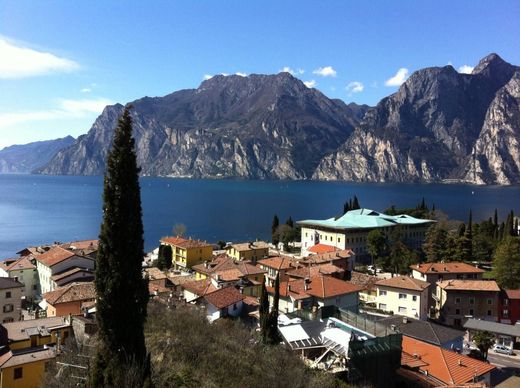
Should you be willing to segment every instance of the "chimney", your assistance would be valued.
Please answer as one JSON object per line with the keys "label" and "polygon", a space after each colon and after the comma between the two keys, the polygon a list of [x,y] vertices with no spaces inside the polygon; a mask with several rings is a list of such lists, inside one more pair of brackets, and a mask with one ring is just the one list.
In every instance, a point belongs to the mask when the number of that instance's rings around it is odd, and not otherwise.
{"label": "chimney", "polygon": [[240,294],[243,294],[244,290],[244,288],[242,285],[239,289]]}
{"label": "chimney", "polygon": [[403,316],[402,321],[405,325],[406,324],[408,323],[408,318],[405,316]]}
{"label": "chimney", "polygon": [[209,268],[209,264],[207,260],[204,261],[204,266],[205,268]]}

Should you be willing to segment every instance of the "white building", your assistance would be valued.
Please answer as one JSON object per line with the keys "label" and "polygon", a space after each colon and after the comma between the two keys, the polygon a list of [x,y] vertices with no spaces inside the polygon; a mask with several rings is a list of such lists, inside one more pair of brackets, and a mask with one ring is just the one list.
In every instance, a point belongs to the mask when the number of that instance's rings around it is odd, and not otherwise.
{"label": "white building", "polygon": [[421,280],[412,278],[405,276],[398,276],[392,278],[381,280],[376,283],[377,296],[376,301],[376,305],[378,309],[386,311],[391,311],[395,314],[417,319],[426,320],[428,316],[428,291],[429,283]]}
{"label": "white building", "polygon": [[34,257],[30,256],[27,256],[15,259],[7,259],[0,263],[0,277],[9,277],[18,281],[23,284],[22,292],[22,296],[29,300],[33,300],[36,299],[40,292],[39,279]]}
{"label": "white building", "polygon": [[217,290],[204,296],[203,300],[206,306],[206,315],[208,320],[212,322],[220,318],[223,318],[229,316],[237,317],[241,314],[245,297],[242,293],[233,286],[229,286]]}

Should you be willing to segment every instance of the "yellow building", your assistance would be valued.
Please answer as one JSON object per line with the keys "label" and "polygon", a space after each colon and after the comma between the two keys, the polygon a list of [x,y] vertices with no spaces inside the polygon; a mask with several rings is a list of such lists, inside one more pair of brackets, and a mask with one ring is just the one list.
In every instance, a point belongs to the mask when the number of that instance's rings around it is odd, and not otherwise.
{"label": "yellow building", "polygon": [[18,388],[22,387],[27,388],[40,387],[42,379],[47,363],[55,357],[55,352],[51,349],[38,348],[29,351],[23,350],[9,350],[0,357],[0,388]]}
{"label": "yellow building", "polygon": [[202,263],[207,260],[211,260],[213,250],[211,245],[205,242],[199,240],[187,239],[180,237],[165,237],[160,240],[162,245],[169,245],[172,249],[172,265],[175,270],[190,269],[193,266]]}
{"label": "yellow building", "polygon": [[235,244],[230,245],[226,250],[226,253],[233,258],[237,260],[249,260],[255,263],[259,260],[269,257],[269,246],[267,242],[261,241],[255,241],[255,242]]}
{"label": "yellow building", "polygon": [[27,349],[52,344],[63,344],[72,334],[72,328],[71,323],[68,317],[53,317],[34,320],[21,321],[2,324],[7,331],[10,349],[14,350],[23,349]]}

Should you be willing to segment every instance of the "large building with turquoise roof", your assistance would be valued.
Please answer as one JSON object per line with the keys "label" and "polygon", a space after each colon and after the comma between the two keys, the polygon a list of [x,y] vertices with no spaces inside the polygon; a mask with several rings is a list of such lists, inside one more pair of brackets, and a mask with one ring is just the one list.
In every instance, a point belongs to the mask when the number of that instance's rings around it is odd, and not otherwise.
{"label": "large building with turquoise roof", "polygon": [[427,230],[435,221],[426,219],[420,219],[403,214],[399,215],[389,215],[368,209],[356,209],[348,212],[338,218],[331,218],[323,220],[317,220],[309,219],[296,222],[301,228],[302,255],[306,256],[310,253],[309,249],[316,245],[326,245],[342,249],[352,249],[358,258],[368,256],[366,241],[368,233],[375,229],[379,229],[386,235],[394,228],[399,226],[406,244],[411,248],[420,248],[424,241]]}

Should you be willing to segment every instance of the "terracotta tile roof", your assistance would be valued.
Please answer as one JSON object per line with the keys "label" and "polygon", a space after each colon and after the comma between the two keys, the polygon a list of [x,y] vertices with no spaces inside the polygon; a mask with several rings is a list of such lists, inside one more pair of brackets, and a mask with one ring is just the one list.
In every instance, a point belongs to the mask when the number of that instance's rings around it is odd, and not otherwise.
{"label": "terracotta tile roof", "polygon": [[292,270],[286,272],[287,275],[291,277],[302,278],[310,278],[321,274],[325,275],[340,274],[344,274],[345,270],[332,264],[326,263],[321,265],[311,266],[304,266],[300,268]]}
{"label": "terracotta tile roof", "polygon": [[511,299],[520,299],[520,290],[505,290],[505,292],[508,298]]}
{"label": "terracotta tile roof", "polygon": [[6,277],[0,277],[0,289],[6,289],[15,288],[24,287],[24,284],[12,278]]}
{"label": "terracotta tile roof", "polygon": [[328,245],[319,243],[313,246],[308,249],[309,252],[320,254],[321,253],[328,253],[337,251],[339,249],[333,246]]}
{"label": "terracotta tile roof", "polygon": [[58,281],[71,275],[82,272],[88,273],[89,275],[94,276],[94,272],[92,270],[78,267],[73,267],[73,268],[55,275],[51,276],[51,280]]}
{"label": "terracotta tile roof", "polygon": [[53,266],[70,258],[77,255],[75,253],[63,248],[58,246],[52,248],[48,251],[38,256],[36,256],[36,260],[49,267]]}
{"label": "terracotta tile roof", "polygon": [[172,289],[161,284],[149,282],[148,285],[148,287],[150,295],[152,295],[156,293],[164,293],[172,291]]}
{"label": "terracotta tile roof", "polygon": [[449,262],[445,263],[426,263],[411,265],[410,268],[424,274],[432,274],[455,273],[484,273],[485,271],[476,267],[472,265],[461,262]]}
{"label": "terracotta tile roof", "polygon": [[77,241],[66,243],[59,245],[63,248],[73,250],[98,250],[99,240],[95,239],[97,240],[85,240]]}
{"label": "terracotta tile roof", "polygon": [[474,376],[481,376],[495,369],[496,367],[483,361],[477,360],[450,350],[449,350],[405,336],[403,336],[402,343],[402,352],[407,354],[401,358],[402,365],[412,368],[419,368],[422,372],[426,372],[433,377],[448,385],[465,384],[473,381]]}
{"label": "terracotta tile roof", "polygon": [[239,302],[245,299],[244,295],[239,292],[234,286],[229,286],[215,291],[209,294],[205,295],[204,299],[211,304],[217,308],[220,309],[224,308]]}
{"label": "terracotta tile roof", "polygon": [[58,288],[53,291],[48,292],[43,294],[42,296],[49,304],[54,305],[62,303],[74,302],[79,301],[91,300],[96,298],[96,293],[95,286],[93,282],[86,283],[73,283],[66,286]]}
{"label": "terracotta tile roof", "polygon": [[182,288],[187,290],[200,297],[211,293],[217,290],[217,289],[208,278],[203,280],[200,280],[187,282],[182,284]]}
{"label": "terracotta tile roof", "polygon": [[337,260],[342,260],[347,259],[355,255],[353,251],[349,249],[345,249],[343,250],[337,250],[333,252],[323,253],[317,254],[313,254],[306,257],[300,261],[305,262],[311,261],[315,263],[333,262]]}
{"label": "terracotta tile roof", "polygon": [[35,258],[30,255],[15,259],[7,259],[1,262],[0,263],[0,267],[6,271],[17,270],[36,269],[36,267],[31,260]]}
{"label": "terracotta tile roof", "polygon": [[358,286],[359,286],[365,290],[372,290],[377,282],[380,280],[378,277],[366,274],[359,272],[352,271],[351,276],[350,282]]}
{"label": "terracotta tile roof", "polygon": [[276,256],[278,257],[273,257],[265,259],[258,261],[258,264],[271,268],[278,270],[283,269],[295,268],[299,267],[298,262],[292,258],[287,256]]}
{"label": "terracotta tile roof", "polygon": [[380,280],[375,284],[378,286],[383,286],[404,289],[412,290],[421,291],[429,287],[430,283],[417,279],[406,276],[398,276],[387,279]]}
{"label": "terracotta tile roof", "polygon": [[268,249],[270,245],[266,242],[262,241],[254,241],[256,242],[246,243],[233,244],[230,246],[240,252],[241,251],[245,251],[261,249]]}
{"label": "terracotta tile roof", "polygon": [[199,273],[207,275],[219,275],[226,281],[237,280],[243,276],[258,275],[262,275],[266,272],[260,268],[251,264],[249,261],[239,261],[232,258],[225,254],[223,255],[219,255],[217,258],[210,262],[193,266],[192,269]]}
{"label": "terracotta tile roof", "polygon": [[143,271],[145,275],[148,275],[149,279],[152,280],[158,280],[167,279],[167,277],[165,273],[159,269],[155,267],[150,267],[152,268],[145,268]]}
{"label": "terracotta tile roof", "polygon": [[[294,299],[305,299],[313,296],[322,299],[348,294],[361,291],[361,288],[349,282],[341,280],[328,276],[316,276],[309,279],[307,283],[307,289],[305,289],[305,279],[295,280],[280,283],[280,297],[290,297]],[[274,294],[274,287],[267,287],[267,292]]]}
{"label": "terracotta tile roof", "polygon": [[167,244],[187,249],[188,248],[199,248],[211,246],[212,245],[204,241],[191,239],[192,238],[188,239],[180,237],[164,237],[160,240],[162,244]]}
{"label": "terracotta tile roof", "polygon": [[223,253],[216,256],[210,261],[192,266],[192,269],[199,273],[208,274],[212,273],[219,264],[226,263],[233,260],[227,253]]}
{"label": "terracotta tile roof", "polygon": [[437,285],[441,288],[447,290],[457,290],[480,291],[486,291],[499,292],[500,290],[499,286],[495,281],[487,280],[463,280],[455,279],[453,280],[449,280],[438,282],[437,281]]}
{"label": "terracotta tile roof", "polygon": [[0,357],[0,366],[2,369],[26,364],[34,362],[46,360],[51,359],[57,357],[53,349],[38,348],[31,351],[21,350],[9,351]]}
{"label": "terracotta tile roof", "polygon": [[196,276],[195,274],[187,275],[174,275],[168,274],[168,279],[176,286],[182,285],[186,283],[192,282],[196,280]]}
{"label": "terracotta tile roof", "polygon": [[48,317],[39,319],[31,320],[20,321],[2,324],[8,332],[8,337],[10,341],[17,341],[31,338],[27,332],[27,329],[36,327],[39,328],[44,328],[49,331],[55,328],[62,327],[66,327],[71,325],[66,322],[64,317]]}

